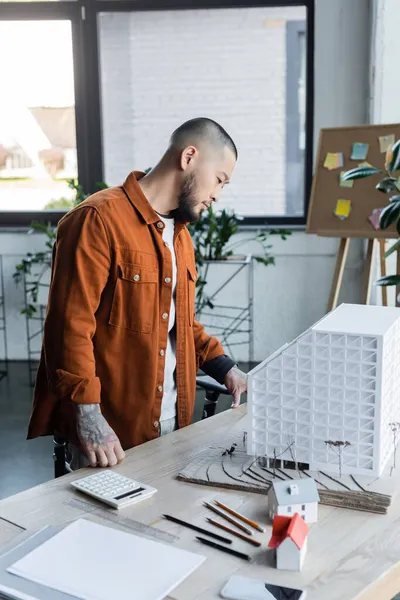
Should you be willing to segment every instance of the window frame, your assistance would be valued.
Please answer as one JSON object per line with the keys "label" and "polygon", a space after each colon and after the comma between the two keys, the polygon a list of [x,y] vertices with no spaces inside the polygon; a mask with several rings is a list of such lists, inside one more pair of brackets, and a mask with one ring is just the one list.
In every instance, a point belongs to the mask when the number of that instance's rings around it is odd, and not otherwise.
{"label": "window frame", "polygon": [[[4,2],[0,1],[0,20],[71,20],[73,43],[77,153],[79,180],[85,190],[92,193],[98,190],[97,182],[103,181],[103,153],[101,115],[100,65],[97,19],[99,13],[110,12],[121,12],[150,11],[243,8],[243,0],[72,0],[34,2],[19,1],[15,2]],[[313,144],[314,82],[314,42],[315,0],[250,0],[245,8],[305,6],[307,12],[306,19],[306,81],[304,183],[304,208],[302,216],[269,216],[245,217],[241,223],[241,227],[280,227],[296,229],[305,227],[306,223],[312,177]],[[56,224],[67,211],[45,211],[0,211],[0,228],[29,227],[32,221]],[[292,141],[285,152],[293,152]],[[290,110],[297,110],[291,103]]]}

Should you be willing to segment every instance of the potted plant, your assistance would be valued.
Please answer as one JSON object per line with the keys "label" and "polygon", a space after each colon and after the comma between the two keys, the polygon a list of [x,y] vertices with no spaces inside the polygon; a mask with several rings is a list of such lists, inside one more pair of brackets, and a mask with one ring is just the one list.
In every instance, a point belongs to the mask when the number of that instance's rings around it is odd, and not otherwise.
{"label": "potted plant", "polygon": [[[376,186],[376,190],[389,195],[388,204],[380,213],[379,224],[381,230],[387,229],[391,224],[396,223],[396,228],[400,237],[400,140],[398,140],[387,150],[383,169],[373,166],[363,166],[352,169],[346,172],[343,176],[343,180],[355,180],[368,177],[373,175],[382,174],[382,177]],[[400,284],[400,273],[383,277],[377,280],[376,284],[382,286],[396,286]],[[391,255],[395,251],[400,250],[400,238],[384,254],[385,259]]]}
{"label": "potted plant", "polygon": [[192,236],[195,250],[195,258],[199,276],[197,282],[196,303],[198,312],[206,305],[210,308],[214,308],[211,300],[205,296],[204,291],[207,281],[208,264],[213,261],[229,260],[243,258],[243,255],[234,255],[234,250],[244,243],[254,241],[260,245],[262,252],[260,256],[255,256],[256,261],[266,266],[275,264],[275,259],[271,252],[272,245],[270,241],[270,235],[279,235],[284,241],[292,233],[287,230],[277,230],[250,232],[247,236],[233,241],[233,237],[239,230],[239,225],[243,218],[231,210],[224,209],[215,213],[211,205],[207,210],[203,212],[199,220],[189,225],[188,228]]}

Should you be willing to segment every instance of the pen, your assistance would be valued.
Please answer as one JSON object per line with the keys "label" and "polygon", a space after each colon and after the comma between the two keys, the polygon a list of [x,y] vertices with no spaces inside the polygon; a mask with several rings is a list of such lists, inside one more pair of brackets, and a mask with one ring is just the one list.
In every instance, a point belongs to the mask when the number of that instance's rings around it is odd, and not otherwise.
{"label": "pen", "polygon": [[259,524],[254,521],[251,520],[239,513],[230,508],[221,502],[217,501],[214,502],[218,506],[231,514],[248,525],[261,532],[265,532],[265,528],[261,527]]}
{"label": "pen", "polygon": [[259,547],[261,546],[261,542],[260,542],[237,531],[236,531],[229,527],[210,518],[207,518],[207,521],[211,524],[247,542],[253,545],[254,546]]}
{"label": "pen", "polygon": [[216,543],[206,539],[196,536],[196,539],[202,543],[209,546],[242,559],[249,561],[251,560],[249,555],[245,554],[224,546],[222,546]]}
{"label": "pen", "polygon": [[234,525],[242,531],[248,535],[253,535],[252,531],[231,517],[226,514],[222,511],[207,502],[204,502],[204,505],[208,508]]}
{"label": "pen", "polygon": [[186,527],[208,536],[218,540],[225,543],[230,544],[232,543],[232,540],[224,537],[202,528],[172,516],[163,514],[165,515],[162,516],[168,520]]}

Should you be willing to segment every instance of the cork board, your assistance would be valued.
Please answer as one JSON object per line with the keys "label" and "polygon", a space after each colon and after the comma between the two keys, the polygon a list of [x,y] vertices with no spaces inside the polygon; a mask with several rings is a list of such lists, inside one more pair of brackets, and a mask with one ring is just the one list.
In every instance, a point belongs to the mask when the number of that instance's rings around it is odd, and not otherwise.
{"label": "cork board", "polygon": [[[396,141],[400,138],[400,123],[384,125],[375,125],[321,129],[315,171],[313,180],[306,232],[320,235],[344,238],[388,239],[399,237],[394,224],[386,230],[376,229],[369,219],[376,222],[379,217],[379,212],[372,212],[387,206],[390,195],[378,191],[374,187],[384,175],[380,174],[354,181],[353,187],[340,187],[340,172],[349,170],[358,166],[365,161],[383,170],[385,159],[384,142],[383,137],[394,135]],[[342,153],[343,166],[329,169],[324,166],[328,153]],[[354,149],[360,157],[367,150],[366,158],[351,159]],[[342,213],[340,218],[335,214],[336,210]],[[346,201],[337,205],[339,199]],[[359,144],[355,149],[353,144]],[[350,211],[347,216],[348,207]],[[362,145],[367,144],[368,148]]]}

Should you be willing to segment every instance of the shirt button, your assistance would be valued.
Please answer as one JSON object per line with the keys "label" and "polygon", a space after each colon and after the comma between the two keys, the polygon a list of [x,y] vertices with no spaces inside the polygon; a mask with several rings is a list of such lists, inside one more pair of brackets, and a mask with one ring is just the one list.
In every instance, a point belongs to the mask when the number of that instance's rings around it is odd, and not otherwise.
{"label": "shirt button", "polygon": [[162,229],[164,226],[164,224],[160,221],[158,222],[157,223],[157,228]]}
{"label": "shirt button", "polygon": [[164,280],[166,284],[167,282],[167,284],[171,283],[171,279],[170,277],[166,277]]}
{"label": "shirt button", "polygon": [[162,387],[161,385],[157,387],[158,392],[162,392],[163,390],[163,385]]}
{"label": "shirt button", "polygon": [[164,319],[164,320],[168,318],[168,313],[163,313],[162,315],[162,319]]}
{"label": "shirt button", "polygon": [[140,276],[139,274],[135,274],[133,279],[135,280],[133,281],[138,281],[140,280]]}
{"label": "shirt button", "polygon": [[165,352],[162,348],[159,353],[161,355],[159,356],[164,356],[165,354]]}
{"label": "shirt button", "polygon": [[158,429],[159,425],[159,422],[157,421],[156,420],[153,424],[155,429]]}

